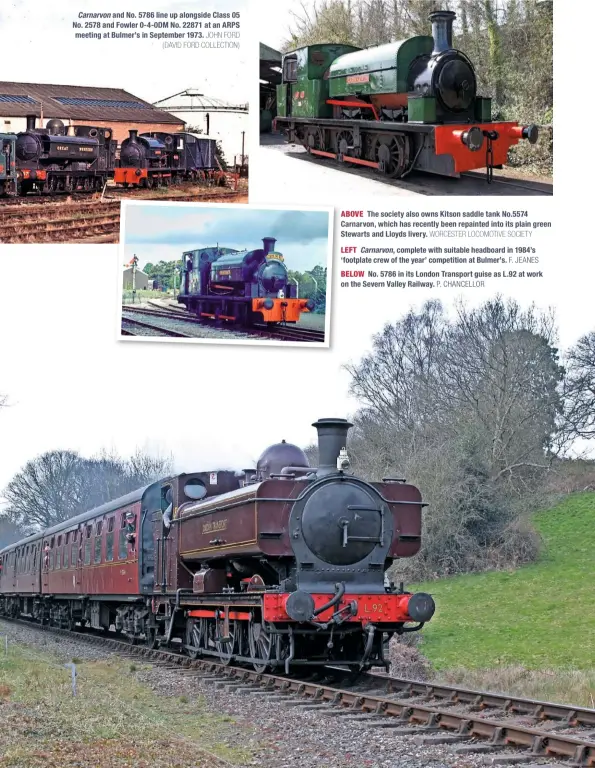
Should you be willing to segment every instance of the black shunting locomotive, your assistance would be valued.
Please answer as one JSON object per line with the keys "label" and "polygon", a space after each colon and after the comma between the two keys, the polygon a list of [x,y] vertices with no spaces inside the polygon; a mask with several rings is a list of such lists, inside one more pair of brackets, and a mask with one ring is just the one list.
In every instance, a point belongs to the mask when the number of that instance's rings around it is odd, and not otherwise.
{"label": "black shunting locomotive", "polygon": [[17,177],[19,194],[26,194],[32,191],[53,193],[58,192],[87,191],[100,190],[107,181],[114,167],[117,142],[113,138],[113,129],[93,126],[66,126],[60,119],[49,120],[45,128],[35,128],[36,117],[30,114],[27,118],[27,129],[16,136]]}

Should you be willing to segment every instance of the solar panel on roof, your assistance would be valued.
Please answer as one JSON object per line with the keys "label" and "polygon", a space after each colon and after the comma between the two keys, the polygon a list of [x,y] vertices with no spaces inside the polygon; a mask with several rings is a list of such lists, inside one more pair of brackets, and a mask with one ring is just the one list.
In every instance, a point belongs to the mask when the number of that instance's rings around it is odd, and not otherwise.
{"label": "solar panel on roof", "polygon": [[7,103],[21,103],[38,104],[35,100],[28,96],[22,95],[18,95],[0,94],[0,102]]}
{"label": "solar panel on roof", "polygon": [[67,106],[88,106],[109,107],[118,108],[141,109],[150,109],[150,106],[136,101],[128,101],[104,99],[69,97],[53,97],[55,101]]}

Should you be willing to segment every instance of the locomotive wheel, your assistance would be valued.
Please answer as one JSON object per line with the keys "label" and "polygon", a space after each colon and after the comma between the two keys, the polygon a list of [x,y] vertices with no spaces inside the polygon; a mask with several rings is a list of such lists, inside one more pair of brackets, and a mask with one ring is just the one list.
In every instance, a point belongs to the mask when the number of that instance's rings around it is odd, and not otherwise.
{"label": "locomotive wheel", "polygon": [[158,635],[158,631],[157,627],[151,626],[146,626],[145,629],[145,645],[150,649],[157,649],[159,645]]}
{"label": "locomotive wheel", "polygon": [[324,150],[324,138],[323,134],[322,129],[318,128],[308,128],[306,136],[306,145],[308,149]]}
{"label": "locomotive wheel", "polygon": [[92,179],[89,177],[85,177],[83,184],[84,191],[89,193],[92,189]]}
{"label": "locomotive wheel", "polygon": [[56,193],[58,189],[58,182],[57,177],[51,175],[47,182],[47,186],[49,194],[52,195]]}
{"label": "locomotive wheel", "polygon": [[354,140],[353,133],[348,130],[344,130],[339,132],[336,138],[336,145],[335,150],[338,154],[343,155],[354,156]]}
{"label": "locomotive wheel", "polygon": [[[186,649],[188,654],[191,659],[196,660],[201,654],[201,649],[204,648],[205,642],[207,635],[207,629],[206,622],[203,618],[196,621],[192,619],[189,619],[186,628]],[[192,649],[187,647],[192,645]]]}
{"label": "locomotive wheel", "polygon": [[148,189],[152,189],[154,186],[154,179],[152,176],[148,176],[146,179],[146,186]]}
{"label": "locomotive wheel", "polygon": [[374,160],[380,164],[380,170],[386,175],[392,178],[400,178],[408,168],[410,160],[410,141],[408,137],[398,134],[392,137],[383,137],[376,140],[374,150]]}
{"label": "locomotive wheel", "polygon": [[256,671],[260,673],[265,672],[270,663],[273,647],[273,639],[260,622],[250,622],[248,631],[250,654],[253,659],[261,659],[262,663],[253,662],[253,666]]}
{"label": "locomotive wheel", "polygon": [[[239,632],[235,621],[229,621],[229,632],[230,642],[224,643],[218,640],[215,641],[216,650],[220,655],[220,662],[226,666],[230,664],[232,660],[237,642]],[[219,621],[216,626],[215,631],[218,636],[223,627],[223,621]]]}

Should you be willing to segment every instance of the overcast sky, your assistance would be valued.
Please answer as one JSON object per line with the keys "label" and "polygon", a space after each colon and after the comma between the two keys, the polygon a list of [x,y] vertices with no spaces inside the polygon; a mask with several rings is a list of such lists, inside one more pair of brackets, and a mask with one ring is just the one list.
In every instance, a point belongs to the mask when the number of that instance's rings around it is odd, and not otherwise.
{"label": "overcast sky", "polygon": [[141,268],[148,262],[179,260],[184,250],[220,245],[240,250],[261,248],[263,236],[277,238],[275,249],[283,254],[288,268],[300,271],[311,270],[315,265],[326,266],[329,259],[329,211],[321,211],[248,208],[244,205],[198,206],[194,205],[133,203],[126,206],[124,221],[125,264],[136,254]]}

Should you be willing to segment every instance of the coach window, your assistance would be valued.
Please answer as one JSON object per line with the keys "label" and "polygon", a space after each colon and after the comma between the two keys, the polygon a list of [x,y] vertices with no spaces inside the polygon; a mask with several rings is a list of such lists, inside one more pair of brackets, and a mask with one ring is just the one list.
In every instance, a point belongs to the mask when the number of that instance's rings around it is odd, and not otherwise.
{"label": "coach window", "polygon": [[98,521],[96,525],[96,535],[94,549],[94,563],[97,564],[101,562],[101,554],[102,536],[101,538],[102,530],[102,521]]}
{"label": "coach window", "polygon": [[57,547],[56,552],[55,567],[58,571],[61,567],[61,551],[62,539],[62,535],[57,536]]}
{"label": "coach window", "polygon": [[127,555],[126,522],[126,515],[124,512],[121,516],[120,525],[119,535],[118,552],[118,560],[126,559]]}
{"label": "coach window", "polygon": [[52,537],[51,540],[50,544],[49,563],[49,568],[53,570],[54,566],[54,558],[55,554],[54,550],[55,542],[55,537]]}
{"label": "coach window", "polygon": [[106,546],[106,561],[113,561],[114,557],[114,517],[110,517],[107,521]]}
{"label": "coach window", "polygon": [[65,537],[65,542],[63,553],[63,566],[61,566],[65,569],[69,569],[69,554],[68,537],[68,533]]}
{"label": "coach window", "polygon": [[77,558],[78,552],[77,531],[72,531],[71,557],[71,561],[72,565],[76,567],[78,556]]}
{"label": "coach window", "polygon": [[92,525],[87,525],[85,531],[84,559],[84,565],[90,565],[91,559],[91,537]]}

